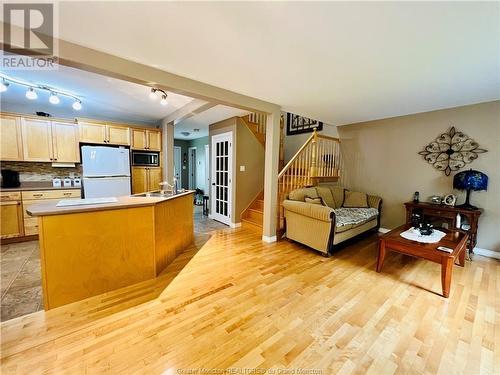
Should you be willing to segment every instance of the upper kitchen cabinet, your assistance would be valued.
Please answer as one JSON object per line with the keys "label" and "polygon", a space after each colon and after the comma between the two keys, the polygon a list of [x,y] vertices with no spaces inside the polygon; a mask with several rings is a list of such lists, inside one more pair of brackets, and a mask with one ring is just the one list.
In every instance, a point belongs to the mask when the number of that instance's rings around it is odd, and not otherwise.
{"label": "upper kitchen cabinet", "polygon": [[16,116],[0,115],[0,160],[5,161],[19,161],[23,160],[22,142],[21,133],[20,117]]}
{"label": "upper kitchen cabinet", "polygon": [[26,118],[21,118],[21,128],[23,148],[23,157],[24,161],[50,162],[54,161],[53,152],[51,121]]}
{"label": "upper kitchen cabinet", "polygon": [[78,126],[72,123],[57,122],[35,119],[21,118],[21,129],[24,161],[51,162],[57,162],[74,163],[80,161],[78,145]]}
{"label": "upper kitchen cabinet", "polygon": [[80,142],[98,144],[103,144],[124,145],[129,146],[131,137],[130,134],[130,128],[124,126],[112,125],[108,125],[96,123],[79,122],[80,130]]}
{"label": "upper kitchen cabinet", "polygon": [[107,143],[117,145],[125,145],[129,146],[131,143],[130,128],[128,127],[113,125],[106,125],[107,131]]}
{"label": "upper kitchen cabinet", "polygon": [[56,122],[52,122],[53,157],[54,161],[59,162],[73,163],[80,162],[79,141],[79,136],[78,127],[75,123]]}
{"label": "upper kitchen cabinet", "polygon": [[143,150],[157,151],[161,151],[161,132],[158,130],[134,129],[132,129],[132,149]]}
{"label": "upper kitchen cabinet", "polygon": [[107,138],[106,129],[106,125],[104,124],[95,123],[79,122],[79,138],[80,142],[87,143],[105,144]]}

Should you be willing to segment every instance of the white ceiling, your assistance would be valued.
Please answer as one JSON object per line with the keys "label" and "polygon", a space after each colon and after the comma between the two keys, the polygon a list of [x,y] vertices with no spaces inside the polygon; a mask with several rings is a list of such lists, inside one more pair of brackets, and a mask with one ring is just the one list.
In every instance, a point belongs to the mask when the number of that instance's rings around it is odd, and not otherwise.
{"label": "white ceiling", "polygon": [[[246,115],[250,112],[222,105],[216,105],[216,106],[180,122],[175,124],[174,131],[174,138],[177,139],[190,140],[208,136],[209,125],[236,116],[240,117]],[[188,136],[181,134],[183,132],[190,132]],[[199,129],[199,131],[195,133],[194,129]]]}
{"label": "white ceiling", "polygon": [[15,78],[28,83],[44,85],[73,94],[82,99],[82,110],[76,111],[72,109],[73,100],[64,96],[60,97],[61,102],[57,105],[53,105],[48,102],[49,92],[38,91],[38,100],[28,100],[25,96],[26,88],[12,83],[6,92],[2,93],[0,102],[3,111],[30,113],[41,111],[49,113],[55,117],[83,117],[143,124],[156,124],[163,118],[194,99],[173,93],[168,93],[168,105],[164,106],[160,105],[159,100],[151,100],[149,96],[150,88],[145,86],[84,71],[64,66],[58,66],[57,70],[19,71],[1,72],[8,77]]}
{"label": "white ceiling", "polygon": [[59,35],[63,39],[237,92],[279,104],[286,110],[337,125],[500,99],[499,2],[146,2],[59,2]]}

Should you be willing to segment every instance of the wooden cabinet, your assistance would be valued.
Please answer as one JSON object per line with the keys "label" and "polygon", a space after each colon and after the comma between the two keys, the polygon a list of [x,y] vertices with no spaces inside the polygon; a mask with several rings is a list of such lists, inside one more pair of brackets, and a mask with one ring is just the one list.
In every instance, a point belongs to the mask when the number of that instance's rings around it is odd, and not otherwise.
{"label": "wooden cabinet", "polygon": [[74,163],[80,161],[78,145],[78,126],[72,123],[56,122],[35,119],[21,118],[21,124],[23,147],[23,161],[51,162],[59,162]]}
{"label": "wooden cabinet", "polygon": [[132,149],[144,150],[157,151],[161,151],[161,132],[157,130],[136,129],[132,129]]}
{"label": "wooden cabinet", "polygon": [[24,161],[50,162],[53,161],[53,150],[51,126],[51,121],[26,118],[21,118],[21,124],[23,147],[23,157]]}
{"label": "wooden cabinet", "polygon": [[106,125],[104,124],[93,123],[79,122],[79,141],[85,143],[106,144]]}
{"label": "wooden cabinet", "polygon": [[157,151],[161,151],[161,132],[159,131],[151,131],[147,130],[146,132],[147,136],[146,139],[147,137],[148,150]]}
{"label": "wooden cabinet", "polygon": [[21,133],[20,117],[14,116],[2,115],[0,118],[0,160],[5,161],[19,161],[23,160],[22,142]]}
{"label": "wooden cabinet", "polygon": [[20,237],[24,236],[23,217],[23,210],[21,198],[21,194],[18,192],[7,192],[9,193],[2,192],[0,196],[0,217],[1,221],[0,232],[0,238],[2,239]]}
{"label": "wooden cabinet", "polygon": [[117,145],[130,145],[131,143],[130,128],[123,126],[107,125],[107,143]]}
{"label": "wooden cabinet", "polygon": [[95,123],[79,122],[80,130],[80,142],[86,143],[101,144],[126,145],[130,145],[131,136],[130,135],[130,128],[125,126],[115,125],[110,125]]}
{"label": "wooden cabinet", "polygon": [[60,162],[73,163],[80,162],[79,141],[78,126],[72,123],[56,122],[52,122],[52,133],[53,155],[54,161]]}
{"label": "wooden cabinet", "polygon": [[24,236],[37,235],[38,233],[38,218],[30,216],[27,212],[31,205],[63,199],[77,199],[81,198],[81,191],[77,189],[62,189],[58,190],[25,191],[22,192],[22,199],[24,227]]}
{"label": "wooden cabinet", "polygon": [[161,168],[157,167],[153,168],[151,167],[132,167],[132,193],[135,194],[151,191],[159,190],[160,188],[159,184],[162,180],[162,172]]}

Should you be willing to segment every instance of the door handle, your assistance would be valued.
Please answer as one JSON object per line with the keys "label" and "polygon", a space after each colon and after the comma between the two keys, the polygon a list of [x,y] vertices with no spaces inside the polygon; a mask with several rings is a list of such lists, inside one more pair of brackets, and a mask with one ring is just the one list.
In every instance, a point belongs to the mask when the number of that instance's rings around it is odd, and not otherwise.
{"label": "door handle", "polygon": [[213,183],[212,182],[212,186],[215,186],[217,184]]}

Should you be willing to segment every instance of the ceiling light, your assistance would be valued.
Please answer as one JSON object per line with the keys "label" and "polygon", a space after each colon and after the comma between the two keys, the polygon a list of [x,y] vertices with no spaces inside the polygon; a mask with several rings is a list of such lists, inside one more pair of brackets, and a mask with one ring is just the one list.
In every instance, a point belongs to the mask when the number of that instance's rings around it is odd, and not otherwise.
{"label": "ceiling light", "polygon": [[167,97],[164,93],[162,96],[162,98],[160,102],[161,105],[166,106],[168,104]]}
{"label": "ceiling light", "polygon": [[49,98],[49,102],[52,104],[56,104],[55,105],[60,103],[60,100],[56,93],[52,92],[51,93]]}
{"label": "ceiling light", "polygon": [[198,132],[201,130],[197,128],[194,128],[193,130],[194,132]]}
{"label": "ceiling light", "polygon": [[149,97],[150,99],[155,100],[157,98],[156,91],[158,91],[154,88],[151,88],[151,93],[150,91]]}
{"label": "ceiling light", "polygon": [[27,91],[25,95],[26,97],[27,98],[31,100],[37,99],[38,95],[37,94],[31,86]]}
{"label": "ceiling light", "polygon": [[2,81],[0,83],[0,92],[3,92],[7,91],[9,84],[9,83],[4,80],[6,79],[2,79]]}
{"label": "ceiling light", "polygon": [[182,134],[182,135],[186,137],[190,135],[190,133],[185,131],[180,133]]}
{"label": "ceiling light", "polygon": [[75,110],[80,110],[82,109],[82,105],[80,100],[76,100],[72,105],[72,108]]}

